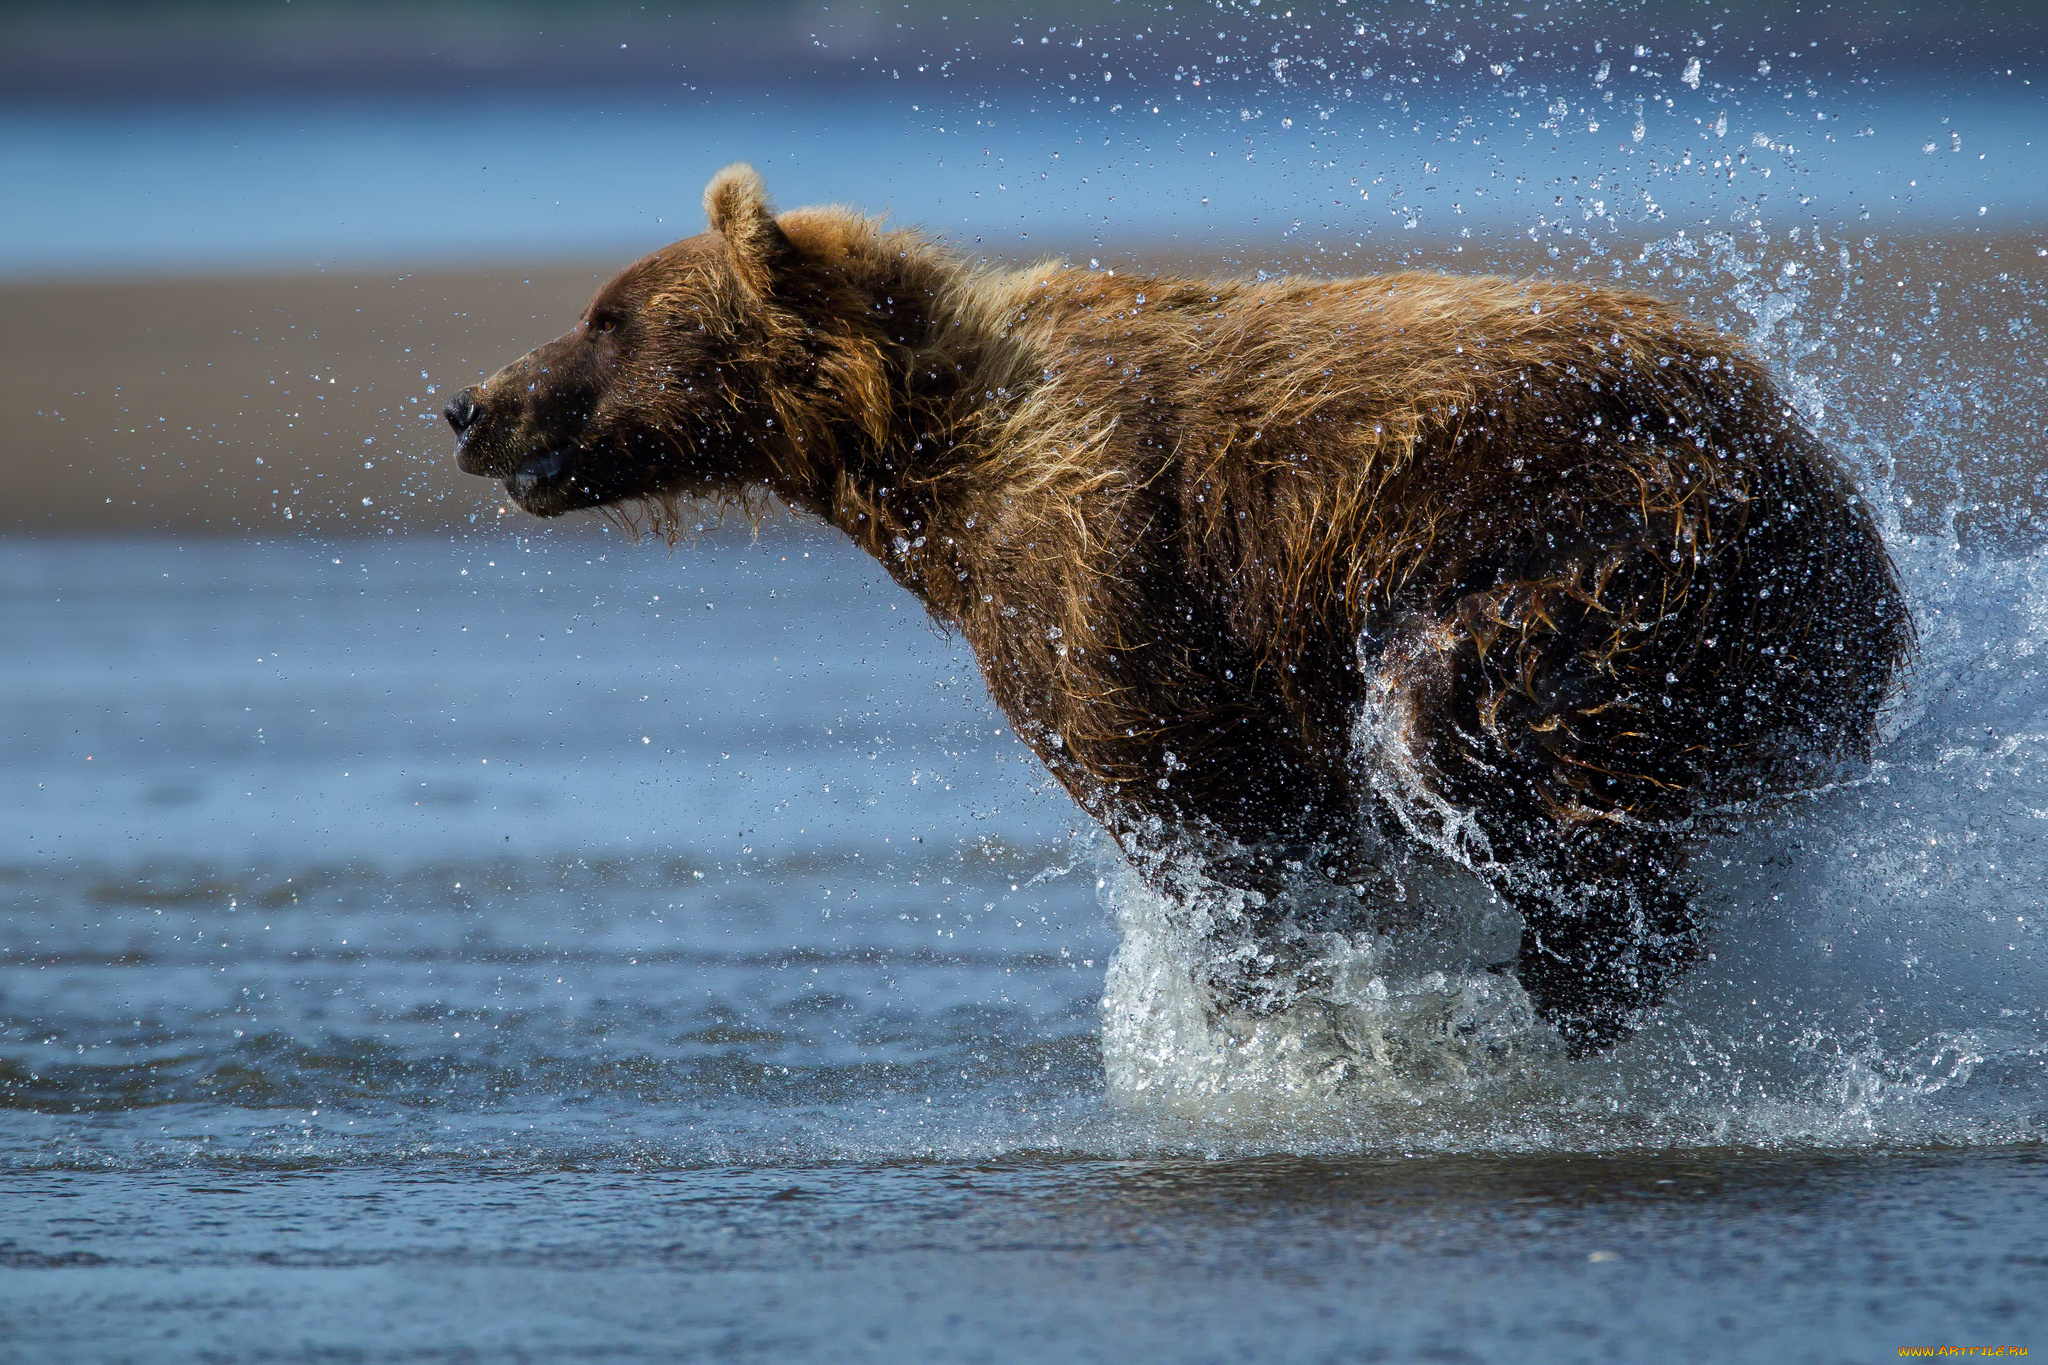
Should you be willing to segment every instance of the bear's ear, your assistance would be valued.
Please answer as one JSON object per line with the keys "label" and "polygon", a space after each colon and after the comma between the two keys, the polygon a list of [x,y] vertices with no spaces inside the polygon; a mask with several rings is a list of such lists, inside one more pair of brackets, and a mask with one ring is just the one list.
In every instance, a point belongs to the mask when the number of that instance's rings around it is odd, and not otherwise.
{"label": "bear's ear", "polygon": [[770,212],[765,186],[759,174],[746,163],[736,163],[717,173],[705,190],[705,207],[710,227],[726,238],[732,250],[735,268],[743,285],[759,298],[774,295],[778,281],[800,256]]}

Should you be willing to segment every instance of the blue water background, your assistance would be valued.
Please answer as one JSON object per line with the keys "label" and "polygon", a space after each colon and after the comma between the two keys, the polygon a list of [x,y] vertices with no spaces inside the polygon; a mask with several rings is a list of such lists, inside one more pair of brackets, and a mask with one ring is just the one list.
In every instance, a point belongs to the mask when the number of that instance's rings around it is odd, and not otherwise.
{"label": "blue water background", "polygon": [[755,162],[783,206],[844,201],[997,254],[1163,246],[1226,252],[1284,243],[1315,259],[1418,240],[1558,231],[1638,238],[1756,222],[1890,233],[2020,229],[2040,223],[2048,189],[2048,87],[2000,77],[1945,91],[1848,87],[1737,95],[1662,77],[1652,98],[1602,104],[1590,61],[1540,88],[1468,101],[1358,89],[1349,101],[1282,86],[1244,104],[1223,94],[1105,106],[1013,92],[982,100],[633,97],[471,102],[431,99],[88,108],[0,107],[0,276],[275,270],[628,257],[703,229],[699,195],[711,172],[735,159]]}

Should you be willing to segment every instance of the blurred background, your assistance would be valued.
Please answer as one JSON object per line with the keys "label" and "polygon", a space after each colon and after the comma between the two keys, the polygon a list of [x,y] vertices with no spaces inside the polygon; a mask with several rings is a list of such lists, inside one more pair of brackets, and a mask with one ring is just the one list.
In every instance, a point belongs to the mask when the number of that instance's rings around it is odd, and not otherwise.
{"label": "blurred background", "polygon": [[[1802,227],[1840,244],[1941,244],[1923,279],[1957,251],[2029,270],[2048,170],[2040,65],[2048,30],[2030,3],[1833,5],[1363,0],[1093,0],[699,3],[269,0],[88,0],[0,3],[0,448],[12,480],[0,527],[15,532],[385,533],[439,528],[497,515],[487,488],[453,475],[435,399],[564,329],[593,286],[627,260],[701,227],[700,187],[724,163],[755,161],[782,205],[841,200],[918,224],[994,262],[1056,256],[1109,268],[1356,271],[1402,263],[1604,274],[1648,244],[1743,231],[1783,248]],[[1826,249],[1810,265],[1847,269]]]}

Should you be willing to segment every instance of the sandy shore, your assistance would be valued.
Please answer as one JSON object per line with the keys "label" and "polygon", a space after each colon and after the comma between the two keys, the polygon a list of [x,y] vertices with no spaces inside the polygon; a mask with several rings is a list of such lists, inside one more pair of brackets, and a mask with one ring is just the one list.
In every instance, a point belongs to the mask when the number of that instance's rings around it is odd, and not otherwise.
{"label": "sandy shore", "polygon": [[599,279],[600,269],[571,267],[514,275],[484,272],[53,283],[0,287],[0,425],[14,490],[3,523],[15,532],[188,531],[230,535],[341,534],[449,526],[493,505],[486,487],[454,473],[436,396],[562,329]]}
{"label": "sandy shore", "polygon": [[[350,535],[453,530],[499,519],[495,489],[455,471],[438,409],[449,393],[564,329],[594,288],[619,262],[514,270],[0,284],[0,451],[11,480],[0,529],[13,534],[174,532],[219,535]],[[1836,392],[1836,437],[1883,445],[1923,521],[1962,506],[1962,525],[2002,539],[2038,527],[2048,489],[2031,436],[2044,419],[2042,255],[2031,235],[1850,246],[1846,269],[1833,242],[1820,254],[1781,242],[1750,277],[1752,291],[1787,285],[1782,263],[1798,262],[1808,293],[1797,315],[1804,369]],[[1396,261],[1334,264],[1329,273],[1403,265],[1608,278],[1616,253],[1603,260],[1524,247],[1425,248]],[[1724,272],[1678,279],[1629,264],[1630,281],[1691,299],[1704,315],[1740,319],[1730,300],[1742,282]],[[1199,272],[1303,265],[1274,254],[1225,263],[1149,252],[1104,267]]]}

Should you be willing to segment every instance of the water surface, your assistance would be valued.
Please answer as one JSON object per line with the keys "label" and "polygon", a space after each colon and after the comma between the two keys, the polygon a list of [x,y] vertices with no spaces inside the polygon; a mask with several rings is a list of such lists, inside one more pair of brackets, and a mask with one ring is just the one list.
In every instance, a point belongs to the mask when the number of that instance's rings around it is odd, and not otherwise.
{"label": "water surface", "polygon": [[[2040,559],[1969,564],[1927,550],[1914,585],[1934,658],[1873,782],[1829,795],[1722,855],[1718,951],[1650,1031],[1604,1060],[1565,1064],[1531,1030],[1445,1065],[1380,1065],[1312,1018],[1238,1048],[1226,1075],[1198,1037],[1136,1092],[1113,1055],[1186,1000],[1146,982],[1147,909],[990,710],[970,660],[868,563],[832,540],[778,530],[668,550],[599,536],[305,543],[19,542],[0,551],[7,636],[0,1003],[0,1359],[1095,1359],[1138,1351],[1178,1359],[1869,1359],[1913,1343],[2039,1341],[2047,1047],[2040,1009]],[[1395,997],[1442,1007],[1460,984],[1383,978]],[[1424,1016],[1379,1014],[1372,1026],[1429,1042]]]}

